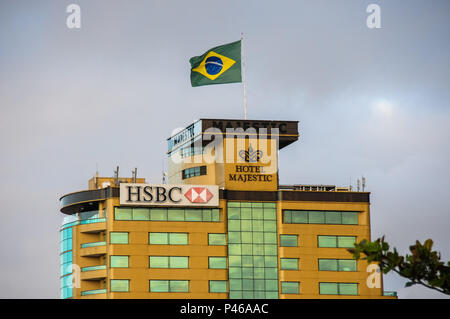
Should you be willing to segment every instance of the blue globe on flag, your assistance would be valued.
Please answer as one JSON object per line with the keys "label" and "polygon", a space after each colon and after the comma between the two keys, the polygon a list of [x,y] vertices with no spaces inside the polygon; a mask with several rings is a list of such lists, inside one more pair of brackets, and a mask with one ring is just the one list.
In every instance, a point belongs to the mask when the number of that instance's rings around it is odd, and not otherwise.
{"label": "blue globe on flag", "polygon": [[219,57],[215,56],[210,56],[212,57],[207,58],[205,62],[205,68],[207,73],[211,75],[215,75],[219,73],[222,69],[223,67],[223,63],[221,59]]}

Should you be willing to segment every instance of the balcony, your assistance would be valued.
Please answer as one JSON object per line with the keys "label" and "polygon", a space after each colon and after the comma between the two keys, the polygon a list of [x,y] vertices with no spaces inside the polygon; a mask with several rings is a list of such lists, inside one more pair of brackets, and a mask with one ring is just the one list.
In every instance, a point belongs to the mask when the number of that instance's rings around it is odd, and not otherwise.
{"label": "balcony", "polygon": [[99,233],[106,230],[106,218],[94,218],[96,219],[91,219],[81,220],[79,223],[79,229],[81,233]]}
{"label": "balcony", "polygon": [[91,299],[105,299],[106,297],[107,290],[105,289],[98,289],[94,290],[82,291],[81,294],[82,297],[87,297]]}
{"label": "balcony", "polygon": [[106,265],[97,265],[99,266],[95,266],[83,267],[81,270],[81,280],[101,280],[106,278],[107,276],[107,269]]}
{"label": "balcony", "polygon": [[86,243],[81,245],[80,254],[81,257],[98,257],[106,254],[106,242],[102,241],[103,242],[98,242]]}

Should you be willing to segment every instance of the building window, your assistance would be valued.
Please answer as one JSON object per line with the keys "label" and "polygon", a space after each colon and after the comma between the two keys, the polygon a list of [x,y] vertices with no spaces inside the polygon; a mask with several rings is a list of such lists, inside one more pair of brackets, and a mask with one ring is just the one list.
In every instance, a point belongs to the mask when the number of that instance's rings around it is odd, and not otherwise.
{"label": "building window", "polygon": [[111,279],[110,282],[110,286],[111,292],[129,292],[129,280],[115,279]]}
{"label": "building window", "polygon": [[318,263],[320,272],[321,271],[357,271],[357,264],[356,260],[332,259],[319,259]]}
{"label": "building window", "polygon": [[207,171],[206,166],[196,166],[198,167],[193,167],[185,169],[182,172],[182,180],[198,176],[206,175],[207,173]]}
{"label": "building window", "polygon": [[358,284],[356,283],[319,283],[319,293],[321,294],[332,295],[357,295],[358,293]]}
{"label": "building window", "polygon": [[189,257],[185,256],[150,256],[149,259],[149,268],[189,268]]}
{"label": "building window", "polygon": [[113,268],[128,268],[129,266],[129,256],[110,256],[110,267]]}
{"label": "building window", "polygon": [[353,248],[355,243],[356,243],[356,236],[333,236],[319,235],[318,238],[318,247],[323,248]]}
{"label": "building window", "polygon": [[212,293],[226,293],[227,291],[227,281],[221,280],[210,280],[209,283],[209,292]]}
{"label": "building window", "polygon": [[153,232],[149,233],[149,244],[162,245],[187,245],[188,243],[188,233],[160,233]]}
{"label": "building window", "polygon": [[281,282],[281,293],[284,294],[299,294],[299,282]]}
{"label": "building window", "polygon": [[299,259],[297,258],[281,258],[280,261],[280,269],[283,270],[298,270],[299,268]]}
{"label": "building window", "polygon": [[212,233],[208,234],[208,245],[226,245],[226,234],[223,234]]}
{"label": "building window", "polygon": [[358,212],[352,211],[317,211],[295,210],[283,210],[283,223],[306,224],[326,224],[349,225],[358,225]]}
{"label": "building window", "polygon": [[280,246],[283,247],[297,247],[298,245],[298,235],[280,235]]}
{"label": "building window", "polygon": [[212,269],[227,269],[227,258],[225,257],[209,257],[209,268]]}
{"label": "building window", "polygon": [[116,220],[126,221],[130,220],[137,221],[176,221],[199,222],[220,222],[220,210],[217,208],[148,208],[137,208],[115,207],[114,215]]}
{"label": "building window", "polygon": [[128,244],[129,242],[129,233],[127,232],[110,232],[110,244]]}
{"label": "building window", "polygon": [[149,291],[152,292],[189,292],[189,281],[187,280],[150,280],[149,283]]}

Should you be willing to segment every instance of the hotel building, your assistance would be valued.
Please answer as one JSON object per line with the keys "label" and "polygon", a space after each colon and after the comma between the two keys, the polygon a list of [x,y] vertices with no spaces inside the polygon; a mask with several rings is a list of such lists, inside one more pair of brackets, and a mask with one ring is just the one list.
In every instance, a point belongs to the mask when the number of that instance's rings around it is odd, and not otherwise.
{"label": "hotel building", "polygon": [[394,293],[383,292],[382,274],[367,270],[367,261],[354,261],[347,249],[363,239],[370,239],[370,192],[353,192],[348,188],[329,185],[280,185],[278,179],[278,151],[299,140],[298,121],[275,121],[200,119],[168,139],[168,182],[161,184],[148,184],[143,178],[100,177],[96,176],[90,180],[88,190],[74,192],[61,197],[61,211],[65,216],[61,231],[61,298],[159,298],[222,299],[377,298],[396,298]]}

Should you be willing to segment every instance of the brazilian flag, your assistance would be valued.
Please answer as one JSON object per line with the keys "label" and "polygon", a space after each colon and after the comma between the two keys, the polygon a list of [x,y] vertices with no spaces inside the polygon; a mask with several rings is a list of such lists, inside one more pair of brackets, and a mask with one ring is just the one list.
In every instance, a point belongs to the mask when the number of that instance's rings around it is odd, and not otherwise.
{"label": "brazilian flag", "polygon": [[192,87],[215,84],[242,82],[241,73],[241,40],[216,47],[209,50],[200,56],[193,57],[190,59],[191,69],[191,75],[190,75]]}

